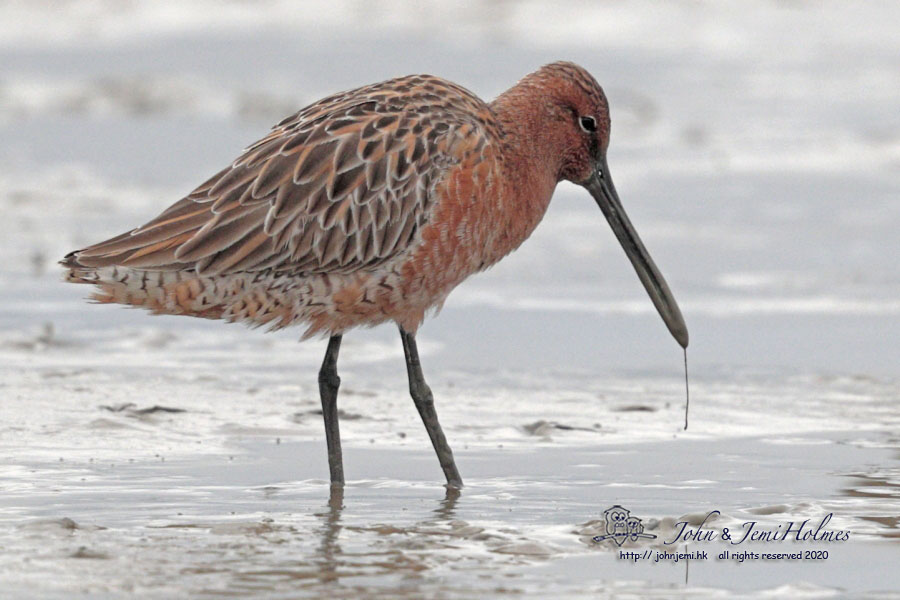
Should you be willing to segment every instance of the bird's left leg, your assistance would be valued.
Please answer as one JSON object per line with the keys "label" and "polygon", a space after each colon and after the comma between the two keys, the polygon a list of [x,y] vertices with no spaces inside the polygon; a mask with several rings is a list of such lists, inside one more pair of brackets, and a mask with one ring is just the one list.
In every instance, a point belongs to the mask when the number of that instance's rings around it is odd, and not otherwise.
{"label": "bird's left leg", "polygon": [[424,378],[414,335],[404,331],[401,326],[400,333],[404,349],[409,381],[410,393],[425,426],[437,455],[449,487],[456,488],[462,488],[462,481],[458,471],[451,451],[438,420],[434,405],[433,395]]}
{"label": "bird's left leg", "polygon": [[331,484],[333,486],[343,486],[344,480],[338,418],[337,397],[340,380],[336,367],[342,336],[336,334],[330,338],[318,378],[325,428]]}

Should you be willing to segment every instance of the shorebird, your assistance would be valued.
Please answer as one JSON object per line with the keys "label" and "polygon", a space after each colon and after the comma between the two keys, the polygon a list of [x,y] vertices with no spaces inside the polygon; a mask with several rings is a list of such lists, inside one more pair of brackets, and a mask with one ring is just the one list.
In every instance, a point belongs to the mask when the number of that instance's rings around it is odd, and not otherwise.
{"label": "shorebird", "polygon": [[305,325],[304,339],[318,334],[330,338],[318,377],[332,486],[344,484],[337,406],[337,361],[343,333],[352,328],[394,321],[400,330],[412,398],[430,437],[449,487],[461,487],[462,481],[435,411],[433,396],[423,376],[415,336],[428,310],[440,308],[451,291],[470,275],[486,269],[517,248],[541,222],[558,182],[567,180],[585,187],[597,202],[668,329],[684,349],[689,335],[676,301],[624,211],[611,178],[606,157],[610,136],[609,106],[601,86],[584,68],[569,62],[555,62],[528,75],[489,104],[455,83],[431,75],[410,75],[331,95],[284,119],[232,163],[143,226],[65,256],[66,280],[98,286],[91,298],[99,302],[141,306],[155,313],[204,317],[278,329],[292,325]]}

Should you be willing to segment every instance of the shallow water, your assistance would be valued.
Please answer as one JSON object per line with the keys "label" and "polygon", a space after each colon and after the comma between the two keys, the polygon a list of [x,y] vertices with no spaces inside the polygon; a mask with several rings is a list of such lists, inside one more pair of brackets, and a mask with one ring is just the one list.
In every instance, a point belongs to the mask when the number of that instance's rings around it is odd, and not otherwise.
{"label": "shallow water", "polygon": [[[37,586],[48,594],[138,591],[152,595],[261,594],[277,597],[332,595],[472,597],[550,593],[563,596],[654,592],[664,595],[716,596],[725,592],[842,593],[896,589],[900,579],[891,567],[900,557],[897,525],[877,521],[898,500],[897,450],[862,446],[855,434],[837,433],[819,436],[746,438],[577,447],[463,449],[456,454],[468,480],[463,494],[435,485],[433,456],[419,449],[352,446],[344,454],[349,473],[379,473],[375,479],[353,477],[343,494],[328,498],[320,442],[241,441],[228,448],[233,454],[161,461],[24,463],[22,475],[3,478],[12,488],[1,520],[15,532],[7,538],[3,572],[7,590],[22,595]],[[715,527],[752,521],[771,524],[836,514],[830,525],[853,531],[853,542],[830,545],[828,561],[738,562],[723,560],[633,563],[618,559],[616,550],[592,542],[605,502],[626,504],[635,514],[659,516],[647,529],[668,540],[675,534],[674,522],[714,510],[723,512]],[[789,544],[779,551],[806,550],[808,544]],[[748,544],[739,550],[766,551],[765,544]],[[653,550],[671,549],[654,542]]]}
{"label": "shallow water", "polygon": [[[487,596],[613,594],[702,595],[824,595],[896,590],[900,584],[890,567],[900,556],[897,508],[900,503],[900,445],[895,384],[870,377],[816,377],[747,372],[695,377],[691,429],[681,432],[681,389],[677,379],[648,374],[604,375],[573,369],[539,372],[451,369],[431,377],[440,412],[467,487],[449,495],[440,484],[440,470],[403,385],[400,357],[373,335],[348,337],[341,401],[347,487],[343,497],[328,503],[327,467],[314,379],[320,348],[226,327],[214,337],[229,348],[243,346],[245,359],[225,372],[216,364],[228,358],[199,332],[115,328],[91,341],[45,336],[4,344],[5,425],[0,476],[4,492],[0,510],[0,579],[14,597],[38,588],[46,596],[140,593],[152,597],[191,594],[284,596]],[[679,521],[719,510],[716,530],[754,520],[769,527],[832,515],[831,527],[852,532],[851,540],[827,545],[828,561],[778,563],[717,561],[633,564],[618,558],[617,548],[589,540],[603,531],[603,511],[615,503],[629,508],[661,540],[671,539]],[[429,343],[426,356],[439,365],[443,353]],[[789,548],[821,549],[822,543],[786,544]],[[756,551],[774,551],[771,544],[759,543]],[[266,356],[264,366],[246,357]],[[383,361],[352,358],[385,355]],[[670,550],[656,542],[646,548]]]}
{"label": "shallow water", "polygon": [[[216,5],[159,1],[111,8],[109,3],[13,3],[0,6],[0,464],[0,596],[11,597],[337,596],[407,597],[794,597],[897,596],[900,525],[899,241],[900,129],[896,3],[771,3],[750,8],[688,2],[573,5],[552,17],[536,3],[478,4],[463,12],[440,4],[416,13],[396,6],[375,14],[356,2],[327,2],[304,14],[277,1],[260,10],[239,2]],[[625,206],[676,294],[691,330],[692,426],[684,432],[681,357],[586,192],[564,184],[533,239],[495,268],[464,283],[419,336],[425,370],[466,485],[458,496],[440,486],[440,470],[408,395],[399,340],[390,326],[346,335],[339,365],[347,489],[331,502],[315,375],[325,344],[295,342],[299,332],[270,333],[83,303],[87,289],[61,284],[55,261],[68,251],[144,222],[230,159],[287,113],[331,91],[407,72],[436,72],[489,98],[538,65],[561,58],[576,60],[596,74],[611,98],[614,129],[609,159]],[[657,552],[685,519],[695,525],[711,510],[722,512],[711,529],[737,531],[749,520],[767,528],[833,515],[828,527],[851,532],[845,543],[755,543],[761,551],[829,550],[827,561],[628,561],[611,542],[596,543],[607,507],[627,507],[657,539],[626,543],[623,549]],[[682,545],[716,554],[727,548],[720,541]]]}

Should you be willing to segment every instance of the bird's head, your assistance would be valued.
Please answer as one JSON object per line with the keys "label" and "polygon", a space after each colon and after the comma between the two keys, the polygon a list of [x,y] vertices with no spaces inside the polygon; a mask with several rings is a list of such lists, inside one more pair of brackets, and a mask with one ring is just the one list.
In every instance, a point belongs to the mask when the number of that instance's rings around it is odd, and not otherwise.
{"label": "bird's head", "polygon": [[670,332],[682,347],[687,348],[689,338],[687,329],[677,304],[665,280],[653,261],[627,216],[619,198],[610,174],[606,156],[610,138],[610,118],[608,102],[602,89],[595,79],[583,68],[570,62],[559,62],[544,66],[526,79],[533,89],[542,91],[547,126],[552,148],[558,162],[558,180],[567,180],[586,188],[598,204],[634,267],[641,281]]}
{"label": "bird's head", "polygon": [[579,184],[589,179],[593,174],[599,161],[605,156],[610,136],[610,117],[607,99],[600,85],[584,68],[569,62],[557,62],[545,66],[531,75],[535,84],[542,88],[544,108],[548,112],[552,126],[553,145],[558,167],[557,180],[567,180]]}

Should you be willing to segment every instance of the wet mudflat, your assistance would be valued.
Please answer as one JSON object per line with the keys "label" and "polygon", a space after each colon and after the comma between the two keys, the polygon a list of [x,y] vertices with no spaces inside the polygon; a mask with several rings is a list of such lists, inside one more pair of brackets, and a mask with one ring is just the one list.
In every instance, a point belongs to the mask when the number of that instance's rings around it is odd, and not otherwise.
{"label": "wet mudflat", "polygon": [[[348,464],[385,473],[379,478],[353,481],[341,495],[330,497],[324,479],[292,479],[291,473],[311,474],[322,469],[297,467],[322,452],[319,443],[241,443],[230,456],[124,464],[24,465],[27,472],[40,475],[40,485],[18,484],[3,517],[5,524],[24,514],[4,538],[3,577],[8,589],[23,595],[36,588],[49,595],[143,592],[152,595],[189,594],[352,597],[362,592],[375,597],[438,595],[449,597],[608,594],[648,591],[674,595],[716,596],[727,590],[753,596],[761,592],[832,594],[895,589],[898,582],[890,567],[900,556],[897,527],[883,522],[899,495],[891,473],[872,471],[891,451],[859,447],[840,435],[796,439],[744,438],[728,441],[665,442],[575,450],[569,448],[466,450],[458,454],[470,477],[464,493],[446,492],[429,480],[431,455],[414,449],[348,449]],[[634,564],[616,557],[619,551],[590,541],[602,530],[598,500],[610,498],[630,507],[633,513],[659,516],[646,531],[671,540],[679,528],[674,522],[716,509],[724,513],[714,525],[817,520],[828,511],[836,514],[830,525],[853,531],[853,542],[831,545],[829,559],[815,562],[691,561]],[[684,544],[668,547],[653,543],[651,551],[685,551]],[[788,544],[778,551],[795,552],[820,545]],[[740,551],[767,551],[766,544],[745,544]],[[809,461],[806,445],[816,445],[820,460]],[[685,506],[698,514],[682,515]],[[700,467],[705,478],[693,479]]]}
{"label": "wet mudflat", "polygon": [[[582,6],[555,22],[525,3],[497,13],[491,2],[461,16],[436,8],[409,18],[397,10],[376,17],[353,3],[329,2],[303,17],[277,3],[264,12],[235,2],[213,10],[201,1],[174,14],[158,1],[85,16],[79,6],[9,5],[0,23],[0,464],[0,594],[4,597],[449,597],[814,597],[896,595],[900,532],[900,361],[898,149],[896,5],[776,4],[746,8],[676,2],[620,8]],[[347,486],[342,498],[330,497],[315,375],[325,347],[321,340],[297,344],[298,332],[271,333],[83,303],[84,288],[62,285],[54,262],[66,252],[144,222],[210,175],[289,112],[335,90],[410,72],[435,72],[490,97],[541,64],[562,58],[577,61],[597,75],[611,100],[613,124],[610,164],[624,203],[682,306],[691,334],[692,409],[690,429],[684,433],[681,358],[590,197],[572,186],[561,185],[543,224],[518,252],[459,288],[419,336],[423,365],[467,487],[449,496],[407,391],[399,338],[390,326],[346,335],[339,365]],[[717,509],[712,531],[774,528],[833,515],[827,529],[851,532],[846,542],[736,545],[755,552],[829,551],[827,560],[716,560],[722,541],[669,544],[683,520],[695,527]],[[656,539],[596,543],[612,505],[625,506]],[[653,562],[654,552],[708,550],[709,560]],[[649,560],[622,560],[618,551],[651,552]]]}
{"label": "wet mudflat", "polygon": [[[763,384],[748,375],[736,383],[697,378],[691,430],[682,433],[677,378],[595,376],[571,371],[541,378],[532,373],[493,383],[489,374],[455,372],[435,377],[434,389],[467,486],[461,493],[447,492],[439,483],[440,471],[399,377],[391,378],[389,365],[351,363],[344,372],[343,428],[348,485],[342,495],[331,495],[314,383],[275,382],[272,372],[167,376],[165,359],[204,362],[203,355],[181,356],[182,337],[173,334],[166,347],[142,351],[148,363],[114,370],[89,366],[32,370],[6,389],[12,398],[3,443],[0,575],[8,592],[24,596],[36,588],[48,596],[142,593],[151,597],[178,594],[297,596],[334,595],[484,597],[636,593],[675,595],[858,593],[897,589],[889,566],[897,560],[900,455],[893,385],[866,378],[822,379],[788,378]],[[772,562],[621,560],[616,545],[591,540],[606,531],[602,512],[615,503],[629,508],[658,539],[626,544],[625,550],[721,552],[727,545],[675,542],[683,519],[695,528],[709,511],[720,511],[708,529],[738,531],[750,520],[762,529],[809,520],[813,527],[830,513],[829,529],[851,531],[851,539],[840,543],[741,544],[737,551],[829,550],[828,560]],[[69,350],[46,348],[25,354],[48,360]],[[314,369],[314,353],[306,361],[294,351],[299,371]],[[133,338],[158,341],[159,331],[146,331]],[[247,343],[248,353],[268,339],[261,336]],[[366,375],[381,372],[389,386]]]}

